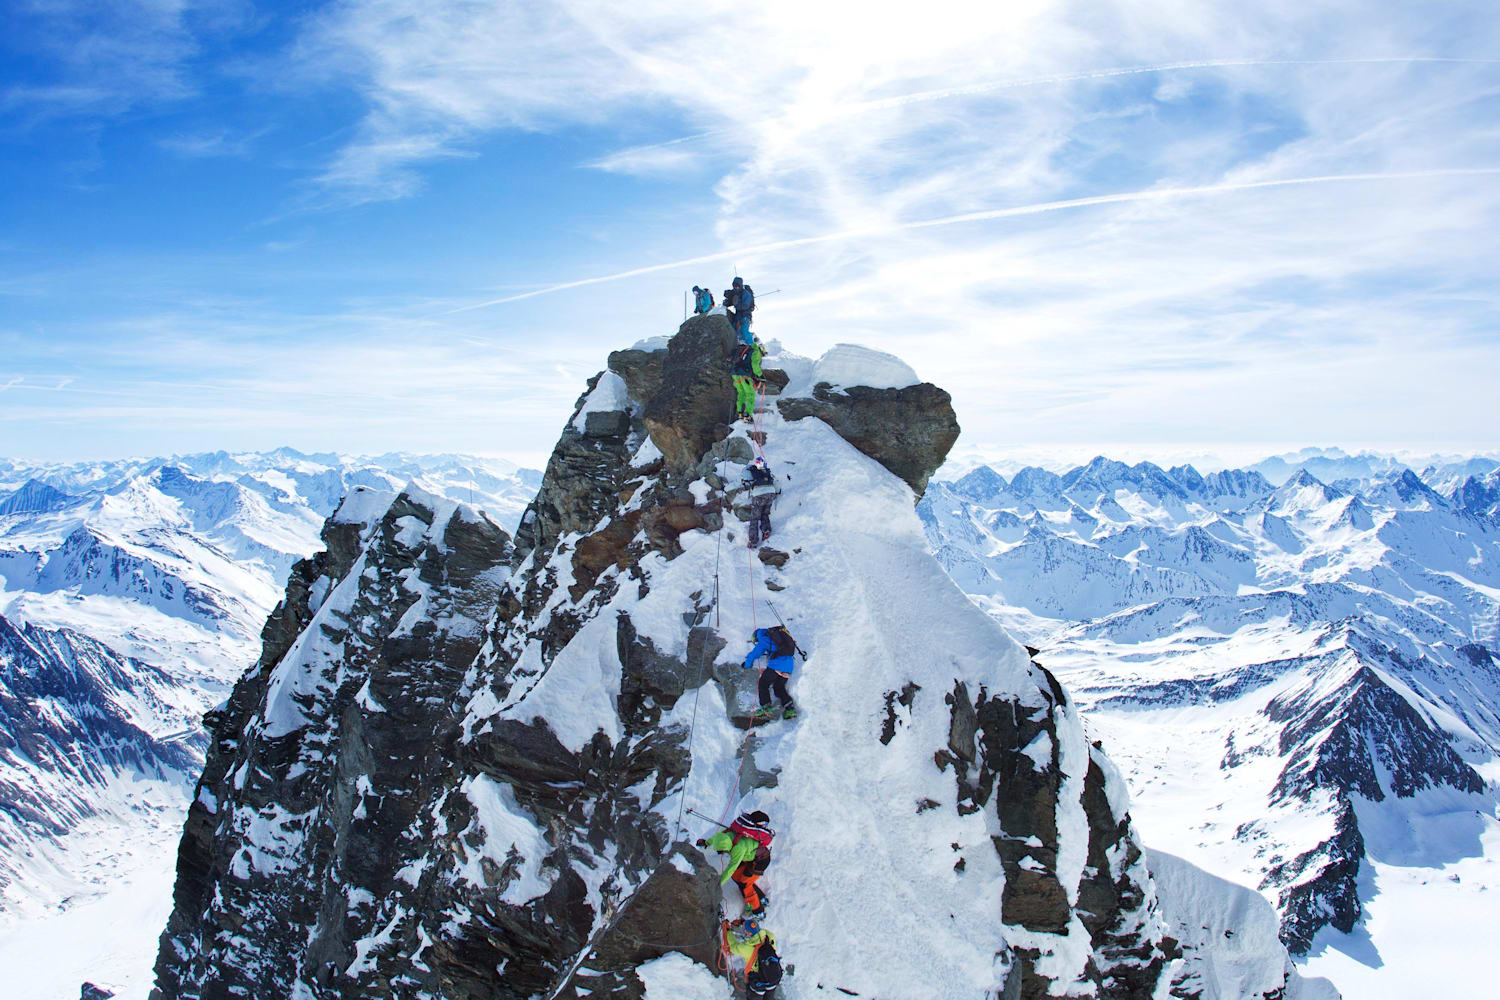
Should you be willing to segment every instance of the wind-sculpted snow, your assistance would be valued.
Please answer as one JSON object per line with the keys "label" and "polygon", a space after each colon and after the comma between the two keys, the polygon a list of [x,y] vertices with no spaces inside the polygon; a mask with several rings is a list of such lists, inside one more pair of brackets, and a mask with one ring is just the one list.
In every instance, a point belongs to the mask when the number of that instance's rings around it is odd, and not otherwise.
{"label": "wind-sculpted snow", "polygon": [[[1360,459],[1364,477],[1327,485],[1305,468],[1283,469],[1274,488],[1251,469],[1201,476],[1190,468],[1131,467],[1101,458],[1063,475],[1025,469],[1009,480],[984,468],[933,486],[919,508],[934,552],[966,592],[1042,650],[1039,658],[1076,690],[1092,730],[1112,748],[1134,787],[1148,841],[1261,891],[1279,907],[1282,939],[1364,995],[1386,983],[1391,995],[1418,982],[1417,973],[1368,971],[1400,966],[1430,977],[1434,970],[1417,959],[1400,894],[1407,884],[1454,899],[1452,922],[1421,932],[1434,948],[1442,934],[1463,934],[1461,888],[1431,871],[1460,861],[1500,889],[1500,836],[1493,779],[1500,770],[1500,678],[1491,664],[1500,631],[1500,526],[1471,464],[1433,468],[1431,484],[1408,469]],[[1365,828],[1394,829],[1415,815],[1426,817],[1407,836],[1443,847],[1403,849],[1404,866],[1367,846]],[[1429,803],[1440,801],[1443,814],[1473,817],[1481,834],[1452,838]],[[1464,982],[1462,966],[1444,982]]]}
{"label": "wind-sculpted snow", "polygon": [[[934,386],[874,389],[894,429],[862,416],[859,448],[838,430],[846,413],[768,409],[759,432],[730,428],[722,375],[732,336],[721,316],[690,319],[671,342],[617,352],[576,404],[513,547],[495,524],[417,493],[352,498],[323,528],[326,551],[299,565],[265,631],[263,657],[209,721],[214,741],[182,844],[174,913],[157,959],[159,998],[230,996],[488,998],[607,996],[630,1000],[716,983],[718,867],[692,844],[738,807],[767,809],[777,829],[769,922],[798,973],[782,987],[789,998],[831,990],[890,999],[1160,996],[1191,979],[1201,960],[1180,958],[1130,815],[1126,787],[1060,683],[959,591],[929,554],[908,478],[928,479],[890,444],[928,425],[940,461],[953,416]],[[801,718],[749,731],[754,675],[739,668],[751,632],[781,614],[808,654],[792,680]],[[750,551],[732,484],[760,446],[781,480],[773,546]],[[1281,946],[1262,941],[1267,997],[1298,995]],[[766,359],[773,371],[813,366],[780,351]]]}

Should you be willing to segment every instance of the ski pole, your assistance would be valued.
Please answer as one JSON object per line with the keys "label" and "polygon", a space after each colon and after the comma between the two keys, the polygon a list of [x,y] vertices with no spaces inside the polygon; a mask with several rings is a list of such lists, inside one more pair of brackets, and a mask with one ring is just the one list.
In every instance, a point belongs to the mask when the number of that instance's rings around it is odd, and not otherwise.
{"label": "ski pole", "polygon": [[692,815],[707,821],[723,830],[729,831],[730,827],[723,824],[714,819],[696,811],[689,807],[686,811]]}

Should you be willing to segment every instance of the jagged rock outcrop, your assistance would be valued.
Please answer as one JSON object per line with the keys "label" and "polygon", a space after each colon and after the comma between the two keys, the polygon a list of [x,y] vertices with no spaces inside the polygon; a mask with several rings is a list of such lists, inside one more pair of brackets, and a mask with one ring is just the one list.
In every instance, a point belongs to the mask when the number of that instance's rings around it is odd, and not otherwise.
{"label": "jagged rock outcrop", "polygon": [[817,384],[812,395],[780,399],[776,405],[786,419],[795,420],[813,417],[823,420],[860,451],[879,462],[911,486],[920,500],[930,476],[940,465],[961,432],[948,393],[929,382],[900,388],[845,387],[837,390],[825,383]]}
{"label": "jagged rock outcrop", "polygon": [[397,497],[362,490],[347,500],[323,531],[328,549],[296,567],[285,598],[266,625],[263,658],[237,685],[228,702],[205,719],[213,741],[180,847],[174,907],[158,960],[156,997],[293,995],[298,988],[328,988],[360,958],[354,943],[379,931],[416,933],[392,916],[419,886],[404,869],[413,854],[450,830],[437,779],[449,770],[458,730],[450,705],[482,642],[512,550],[508,536],[496,524],[411,488]]}
{"label": "jagged rock outcrop", "polygon": [[[1150,997],[1163,984],[1173,952],[1125,806],[1124,788],[1055,679],[958,592],[928,554],[907,486],[919,493],[958,433],[945,393],[930,386],[842,394],[768,419],[764,441],[728,425],[728,328],[721,316],[690,319],[665,349],[616,352],[577,403],[513,545],[493,523],[416,491],[352,496],[324,529],[327,551],[298,567],[265,631],[265,654],[208,722],[214,742],[184,836],[173,912],[156,967],[160,1000],[252,996],[423,998],[642,997],[641,963],[676,950],[708,964],[717,956],[718,866],[692,846],[699,813],[729,811],[750,792],[784,823],[772,892],[798,967],[845,990],[904,999],[937,995]],[[809,654],[793,685],[806,717],[746,734],[755,676],[741,667],[744,636],[784,613]],[[742,464],[763,446],[784,471],[775,550],[747,554],[740,520],[726,516]],[[851,941],[841,930],[874,905],[903,932]],[[931,979],[903,986],[899,977],[932,961]],[[851,843],[881,848],[851,862]]]}

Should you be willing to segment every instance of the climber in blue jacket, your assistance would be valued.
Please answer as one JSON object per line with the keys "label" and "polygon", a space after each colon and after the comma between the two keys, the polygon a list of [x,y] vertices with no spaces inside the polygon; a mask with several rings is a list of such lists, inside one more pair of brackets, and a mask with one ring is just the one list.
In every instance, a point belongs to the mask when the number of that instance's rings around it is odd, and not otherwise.
{"label": "climber in blue jacket", "polygon": [[767,659],[767,664],[760,674],[758,688],[759,706],[752,716],[752,722],[759,725],[772,719],[771,695],[773,691],[783,707],[783,719],[794,719],[797,713],[787,687],[787,681],[795,669],[795,655],[800,650],[784,625],[759,629],[754,632],[754,646],[744,660],[743,669],[750,669],[764,655]]}

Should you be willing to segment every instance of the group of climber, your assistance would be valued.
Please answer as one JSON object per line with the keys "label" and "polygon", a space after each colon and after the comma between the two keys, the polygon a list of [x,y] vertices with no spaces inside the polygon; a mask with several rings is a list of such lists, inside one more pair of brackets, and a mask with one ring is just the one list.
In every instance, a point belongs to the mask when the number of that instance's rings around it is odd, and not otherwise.
{"label": "group of climber", "polygon": [[[751,317],[756,304],[753,290],[738,276],[734,276],[731,287],[723,292],[723,302],[725,313],[739,341],[748,345],[753,339],[750,329]],[[713,294],[707,289],[694,285],[694,313],[701,315],[708,314],[715,306]]]}
{"label": "group of climber", "polygon": [[[784,972],[772,933],[763,926],[769,897],[758,883],[770,862],[773,833],[766,812],[755,810],[741,814],[733,823],[697,844],[729,856],[720,883],[735,882],[743,899],[744,916],[722,922],[722,951],[745,962],[745,995],[748,1000],[770,1000]],[[763,725],[777,718],[792,720],[798,715],[788,687],[799,654],[805,656],[783,623],[755,630],[742,668],[753,669],[764,659],[758,678],[758,705],[751,716],[751,726]],[[754,292],[737,276],[722,300],[736,338],[731,370],[736,395],[735,418],[753,422],[763,375],[761,365],[764,349],[749,327],[755,303]],[[751,460],[744,469],[739,485],[749,501],[748,547],[755,550],[771,537],[771,509],[781,490],[762,453]],[[707,314],[714,308],[713,294],[706,289],[694,286],[696,313]]]}
{"label": "group of climber", "polygon": [[745,962],[745,992],[747,1000],[768,1000],[774,993],[781,980],[783,972],[780,955],[776,952],[774,935],[762,925],[769,897],[757,884],[769,865],[774,832],[769,825],[770,817],[763,811],[755,810],[741,814],[728,826],[706,839],[698,840],[697,846],[728,855],[727,865],[721,877],[721,886],[733,880],[743,895],[745,915],[732,921],[724,921],[721,928],[721,947],[727,953]]}

